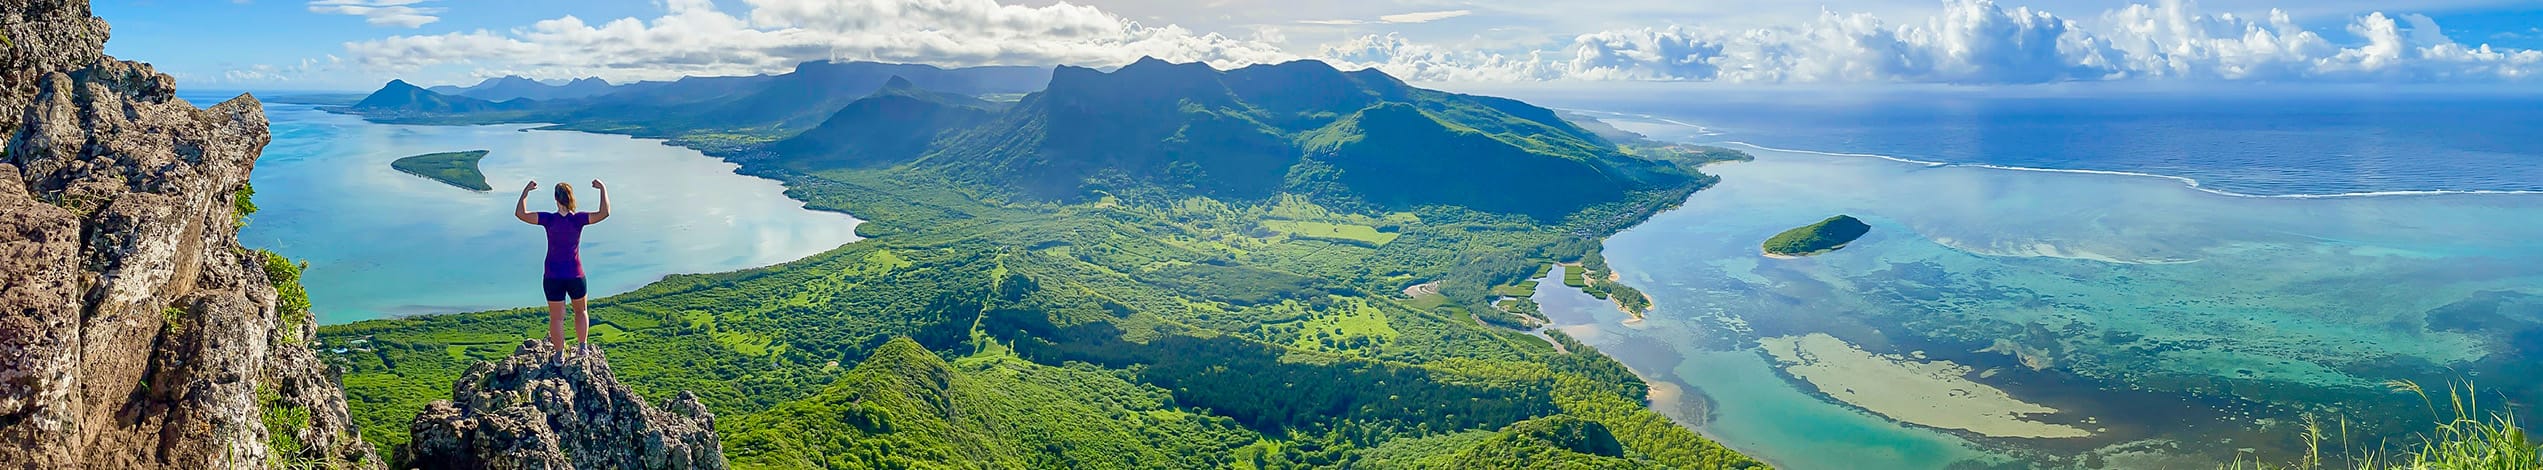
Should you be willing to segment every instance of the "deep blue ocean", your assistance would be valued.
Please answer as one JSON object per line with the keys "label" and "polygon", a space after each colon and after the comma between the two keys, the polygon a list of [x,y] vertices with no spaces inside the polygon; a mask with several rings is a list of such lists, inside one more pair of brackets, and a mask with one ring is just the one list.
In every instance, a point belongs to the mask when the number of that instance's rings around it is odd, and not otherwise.
{"label": "deep blue ocean", "polygon": [[2383,91],[2368,89],[2277,91],[2258,89],[2232,92],[2052,92],[2036,90],[1808,91],[1786,90],[1708,90],[1641,92],[1508,92],[1541,105],[1643,115],[1687,123],[1697,135],[1672,136],[1675,140],[1741,142],[1781,149],[1870,154],[1930,162],[2143,173],[2189,178],[2205,189],[2247,195],[2315,195],[2431,191],[2543,191],[2543,93]]}

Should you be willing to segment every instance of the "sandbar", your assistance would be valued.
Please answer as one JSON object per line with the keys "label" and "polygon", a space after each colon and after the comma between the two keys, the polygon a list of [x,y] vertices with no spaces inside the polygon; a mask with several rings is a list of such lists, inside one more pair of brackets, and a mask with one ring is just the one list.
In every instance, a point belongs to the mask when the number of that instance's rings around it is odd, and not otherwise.
{"label": "sandbar", "polygon": [[2039,438],[2075,438],[2092,436],[2093,432],[2078,427],[2028,420],[2027,416],[2058,413],[2054,408],[2019,400],[1999,389],[1967,379],[1971,368],[1948,361],[1922,361],[1891,355],[1873,354],[1822,332],[1807,335],[1761,338],[1760,345],[1791,375],[1809,383],[1831,398],[1899,421],[1936,428],[1961,430],[1992,437]]}

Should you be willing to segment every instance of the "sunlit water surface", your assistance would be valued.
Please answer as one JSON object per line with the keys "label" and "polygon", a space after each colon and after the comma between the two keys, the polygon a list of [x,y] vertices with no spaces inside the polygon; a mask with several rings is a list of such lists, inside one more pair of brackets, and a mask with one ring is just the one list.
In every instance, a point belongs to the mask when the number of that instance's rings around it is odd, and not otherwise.
{"label": "sunlit water surface", "polygon": [[[785,195],[776,181],[734,174],[735,165],[659,141],[578,132],[527,131],[528,126],[420,126],[376,124],[303,105],[267,103],[274,136],[251,179],[260,210],[241,234],[245,246],[272,250],[310,263],[304,279],[321,322],[330,324],[401,315],[457,312],[539,305],[543,231],[512,218],[514,202],[526,181],[572,183],[589,211],[599,202],[588,181],[601,178],[612,190],[613,218],[586,230],[582,255],[594,297],[629,291],[669,274],[719,272],[791,261],[854,241],[858,220],[846,214],[809,210]],[[495,191],[475,192],[395,171],[388,164],[395,159],[424,153],[490,149],[480,166]],[[529,198],[531,211],[552,211],[556,208],[544,187]],[[187,97],[205,106],[227,96]]]}

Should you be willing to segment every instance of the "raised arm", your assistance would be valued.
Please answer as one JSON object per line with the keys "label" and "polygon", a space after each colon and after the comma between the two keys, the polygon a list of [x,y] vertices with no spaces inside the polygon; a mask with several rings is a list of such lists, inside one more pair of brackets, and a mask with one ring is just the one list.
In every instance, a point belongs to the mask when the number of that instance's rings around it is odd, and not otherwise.
{"label": "raised arm", "polygon": [[591,187],[598,191],[599,201],[597,210],[590,215],[587,224],[596,224],[601,222],[609,217],[611,213],[611,206],[608,191],[602,181],[596,179],[591,181]]}
{"label": "raised arm", "polygon": [[515,215],[517,219],[525,223],[534,225],[538,225],[538,219],[535,214],[526,209],[526,199],[530,193],[536,190],[538,185],[535,181],[531,181],[525,186],[516,202]]}

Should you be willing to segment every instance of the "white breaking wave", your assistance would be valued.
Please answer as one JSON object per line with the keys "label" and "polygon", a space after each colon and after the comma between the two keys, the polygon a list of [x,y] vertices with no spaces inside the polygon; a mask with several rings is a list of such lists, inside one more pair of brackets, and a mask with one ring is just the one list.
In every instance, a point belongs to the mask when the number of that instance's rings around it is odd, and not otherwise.
{"label": "white breaking wave", "polygon": [[1718,144],[1741,146],[1770,151],[1844,157],[1868,157],[1933,167],[1965,167],[2001,170],[2156,178],[2177,181],[2194,190],[2225,196],[2250,198],[2311,199],[2363,197],[2469,195],[2543,195],[2543,191],[2525,190],[2397,190],[2318,194],[2250,194],[2206,187],[2197,179],[2182,176],[2111,170],[2042,168],[1976,163],[1954,163],[1917,160],[1878,154],[1831,152],[1770,147],[1742,141],[1725,141]]}
{"label": "white breaking wave", "polygon": [[[1769,151],[1828,156],[1874,158],[1929,167],[1966,167],[2018,171],[2157,178],[2176,181],[2193,190],[2230,197],[2283,199],[2313,199],[2367,197],[2442,196],[2465,195],[2543,195],[2543,191],[2529,190],[2396,190],[2319,194],[2250,194],[2206,187],[2198,179],[2182,176],[2110,170],[2044,168],[1976,163],[1956,163],[1919,160],[1880,154],[1837,152],[1773,147],[1742,141],[1728,140],[1708,144],[1739,146]],[[1627,117],[1686,127],[1699,131],[1700,135],[1722,135],[1709,127],[1647,114],[1583,111],[1591,113]]]}

